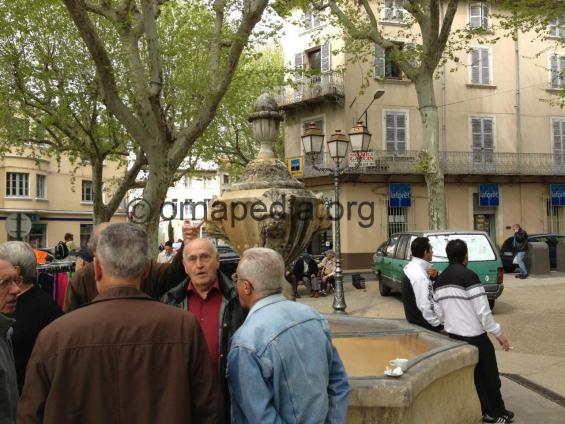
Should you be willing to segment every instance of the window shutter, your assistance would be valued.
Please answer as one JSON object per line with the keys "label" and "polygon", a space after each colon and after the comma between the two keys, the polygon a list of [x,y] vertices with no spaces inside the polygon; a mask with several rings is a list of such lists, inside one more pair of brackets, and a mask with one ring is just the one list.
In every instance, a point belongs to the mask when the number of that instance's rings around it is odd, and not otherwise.
{"label": "window shutter", "polygon": [[482,123],[480,118],[473,118],[471,119],[472,141],[472,149],[475,150],[479,150],[483,147],[482,138]]}
{"label": "window shutter", "polygon": [[473,49],[471,52],[471,82],[474,84],[479,84],[480,82],[481,75],[480,64],[480,53],[478,49]]}
{"label": "window shutter", "polygon": [[308,12],[304,12],[303,19],[302,19],[305,30],[311,29],[312,27],[312,12],[310,11],[306,11]]}
{"label": "window shutter", "polygon": [[562,153],[562,149],[563,145],[562,141],[563,139],[563,131],[562,133],[563,128],[562,124],[565,124],[565,121],[554,120],[552,123],[553,125],[553,150],[555,154],[559,154]]}
{"label": "window shutter", "polygon": [[382,19],[388,21],[389,21],[393,20],[394,8],[393,0],[386,0],[383,2],[383,6]]}
{"label": "window shutter", "polygon": [[321,46],[321,72],[323,73],[327,73],[331,71],[331,52],[330,43],[328,42]]}
{"label": "window shutter", "polygon": [[483,29],[488,30],[489,28],[489,9],[488,5],[484,2],[482,3],[481,4],[481,24]]}
{"label": "window shutter", "polygon": [[481,54],[481,84],[490,84],[490,80],[489,57],[489,49],[485,48],[481,49],[480,48]]}
{"label": "window shutter", "polygon": [[553,53],[550,57],[550,83],[552,88],[559,88],[560,83],[559,80],[559,56]]}
{"label": "window shutter", "polygon": [[402,21],[404,18],[404,14],[403,1],[401,0],[393,0],[393,19],[396,21]]}
{"label": "window shutter", "polygon": [[484,119],[483,120],[483,146],[484,150],[492,151],[494,150],[493,135],[493,129],[494,123],[492,119],[488,118]]}
{"label": "window shutter", "polygon": [[317,10],[316,12],[312,12],[311,17],[312,15],[312,27],[315,28],[319,26],[320,26],[320,20]]}
{"label": "window shutter", "polygon": [[404,113],[396,113],[396,133],[397,149],[395,150],[400,150],[405,151],[406,135],[406,117]]}
{"label": "window shutter", "polygon": [[479,3],[475,3],[470,5],[470,26],[473,28],[477,28],[481,26],[481,13],[482,5]]}
{"label": "window shutter", "polygon": [[302,80],[303,76],[303,53],[301,52],[296,54],[295,55],[294,65],[295,73],[295,81],[299,81]]}
{"label": "window shutter", "polygon": [[385,136],[386,148],[387,152],[390,151],[394,151],[395,143],[395,118],[394,113],[390,112],[385,112]]}
{"label": "window shutter", "polygon": [[374,74],[374,78],[381,79],[379,78],[384,78],[385,74],[385,49],[379,45],[375,43],[375,51]]}
{"label": "window shutter", "polygon": [[558,31],[559,19],[556,18],[556,19],[549,22],[548,27],[548,31],[550,36],[558,36]]}

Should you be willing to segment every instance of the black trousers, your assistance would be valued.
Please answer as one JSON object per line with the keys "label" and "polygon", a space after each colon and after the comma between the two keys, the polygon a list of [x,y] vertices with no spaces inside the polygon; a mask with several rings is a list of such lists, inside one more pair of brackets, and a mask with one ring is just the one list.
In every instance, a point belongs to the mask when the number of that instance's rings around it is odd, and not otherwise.
{"label": "black trousers", "polygon": [[449,337],[466,342],[478,348],[479,354],[479,359],[474,371],[474,380],[478,396],[480,401],[482,413],[486,413],[493,417],[497,417],[504,413],[506,409],[500,392],[501,384],[494,347],[487,334],[483,333],[482,335],[473,337],[466,337],[453,334],[449,334]]}

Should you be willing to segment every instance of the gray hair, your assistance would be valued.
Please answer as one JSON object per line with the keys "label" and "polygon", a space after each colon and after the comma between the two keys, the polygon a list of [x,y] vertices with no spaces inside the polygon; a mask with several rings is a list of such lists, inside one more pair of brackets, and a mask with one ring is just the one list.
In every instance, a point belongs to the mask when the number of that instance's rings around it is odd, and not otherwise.
{"label": "gray hair", "polygon": [[20,271],[24,282],[34,284],[37,280],[37,260],[32,248],[28,243],[20,241],[8,241],[0,244],[0,259],[4,260],[10,263],[14,266],[20,267]]}
{"label": "gray hair", "polygon": [[142,276],[146,267],[148,259],[148,246],[146,232],[140,227],[131,223],[116,223],[107,225],[98,237],[98,242],[96,252],[96,256],[100,261],[102,269],[111,276],[119,278],[137,278]]}
{"label": "gray hair", "polygon": [[238,268],[238,277],[249,281],[257,292],[281,289],[284,279],[285,268],[284,261],[280,254],[273,250],[268,248],[250,248],[243,252]]}

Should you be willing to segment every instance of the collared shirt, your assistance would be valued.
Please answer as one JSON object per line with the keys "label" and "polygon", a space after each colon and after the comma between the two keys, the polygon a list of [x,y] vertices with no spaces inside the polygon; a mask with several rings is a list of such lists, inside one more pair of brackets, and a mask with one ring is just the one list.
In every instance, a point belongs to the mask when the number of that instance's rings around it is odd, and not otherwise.
{"label": "collared shirt", "polygon": [[212,361],[214,369],[217,369],[219,357],[219,333],[220,311],[222,303],[222,295],[220,289],[218,280],[216,280],[207,295],[206,299],[203,299],[193,286],[192,282],[189,283],[188,290],[188,310],[195,315],[204,333]]}
{"label": "collared shirt", "polygon": [[287,301],[280,293],[260,299],[253,305],[244,323],[232,338],[228,355],[227,377],[232,401],[232,420],[237,423],[292,423],[317,424],[321,423],[336,424],[345,422],[350,387],[346,373],[340,358],[332,342],[328,324],[318,312],[305,305]]}

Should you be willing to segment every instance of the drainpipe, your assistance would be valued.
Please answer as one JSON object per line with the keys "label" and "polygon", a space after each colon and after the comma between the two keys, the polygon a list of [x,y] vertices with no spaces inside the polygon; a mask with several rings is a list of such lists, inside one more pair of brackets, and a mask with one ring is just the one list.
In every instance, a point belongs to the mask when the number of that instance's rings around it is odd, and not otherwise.
{"label": "drainpipe", "polygon": [[[521,107],[521,98],[520,59],[519,32],[517,26],[514,30],[515,58],[516,80],[516,137],[518,160],[517,164],[519,173],[522,173],[522,130]],[[523,195],[522,197],[523,185],[521,181],[519,193],[520,201],[520,222],[524,224],[523,201]]]}

